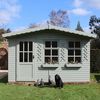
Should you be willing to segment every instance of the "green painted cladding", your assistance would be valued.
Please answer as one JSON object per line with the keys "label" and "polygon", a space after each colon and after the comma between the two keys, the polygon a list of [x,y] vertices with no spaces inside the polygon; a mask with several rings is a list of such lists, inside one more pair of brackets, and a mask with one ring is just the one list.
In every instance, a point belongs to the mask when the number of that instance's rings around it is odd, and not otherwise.
{"label": "green painted cladding", "polygon": [[[62,31],[60,35],[60,31],[53,31],[47,30],[45,31],[35,32],[34,34],[32,33],[25,34],[16,36],[11,38],[8,38],[9,43],[8,56],[8,78],[9,76],[8,80],[9,82],[24,81],[37,81],[38,79],[40,80],[41,78],[45,81],[47,82],[48,80],[48,74],[50,75],[53,80],[54,80],[54,78],[55,74],[59,74],[64,82],[89,82],[90,80],[90,42],[89,38],[83,36],[72,34],[64,34]],[[44,41],[46,41],[47,40],[54,40],[58,41],[59,55],[59,63],[55,65],[48,65],[44,64]],[[32,41],[33,43],[33,52],[34,58],[32,63],[20,63],[19,60],[19,42],[22,41]],[[81,64],[68,65],[68,42],[70,41],[80,41],[81,45]]]}

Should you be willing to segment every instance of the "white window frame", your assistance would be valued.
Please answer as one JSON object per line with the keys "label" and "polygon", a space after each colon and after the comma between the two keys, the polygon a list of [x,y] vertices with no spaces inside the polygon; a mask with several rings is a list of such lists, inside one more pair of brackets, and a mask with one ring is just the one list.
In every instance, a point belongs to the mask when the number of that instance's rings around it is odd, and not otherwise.
{"label": "white window frame", "polygon": [[[19,63],[32,63],[33,62],[33,42],[31,41],[26,41],[28,40],[24,41],[19,41]],[[26,52],[24,49],[24,45],[25,47],[24,42],[27,42],[28,44],[27,48],[28,46],[28,50]],[[24,43],[23,44],[23,51],[20,51],[20,42]],[[28,53],[28,57],[26,62],[24,61],[25,57],[24,59],[25,56],[24,53]],[[31,42],[32,44],[32,51],[29,50],[29,42]],[[20,53],[23,53],[23,61],[20,61]],[[32,53],[32,61],[29,61],[29,54]]]}
{"label": "white window frame", "polygon": [[[68,41],[68,52],[70,50],[74,50],[74,55],[68,55],[68,60],[69,58],[69,57],[73,57],[74,58],[74,62],[72,63],[71,63],[68,61],[67,60],[68,64],[82,64],[82,52],[81,41],[75,41],[71,40],[73,41]],[[76,48],[75,46],[75,42],[79,42],[80,44],[80,48]],[[80,50],[81,52],[81,54],[79,55],[75,55],[75,50]],[[80,62],[79,63],[75,62],[75,57],[80,57]],[[74,43],[74,47],[72,48],[69,47],[69,42],[73,42]]]}
{"label": "white window frame", "polygon": [[[59,41],[54,39],[50,40],[44,40],[44,64],[48,65],[47,64],[49,65],[54,64],[59,64]],[[45,57],[50,57],[52,59],[52,57],[57,57],[58,58],[58,62],[56,63],[52,63],[52,61],[51,59],[51,63],[46,63],[45,61]],[[57,43],[57,47],[51,47],[53,46],[47,47],[45,47],[45,42],[51,42],[52,44],[52,41],[56,41]],[[58,50],[58,55],[52,55],[52,50]],[[50,50],[51,51],[51,55],[45,55],[45,50]]]}

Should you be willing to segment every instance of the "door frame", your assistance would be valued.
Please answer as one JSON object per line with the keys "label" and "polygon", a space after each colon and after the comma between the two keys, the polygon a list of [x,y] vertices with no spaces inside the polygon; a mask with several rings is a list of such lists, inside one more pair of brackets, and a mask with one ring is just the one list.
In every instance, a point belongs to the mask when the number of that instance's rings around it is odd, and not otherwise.
{"label": "door frame", "polygon": [[[19,62],[19,43],[20,43],[20,41],[18,41],[16,46],[16,60],[17,60],[16,64],[15,64],[16,66],[15,66],[15,73],[16,75],[15,75],[15,79],[16,81],[24,81],[24,80],[22,80],[18,78],[18,74],[19,74],[19,67],[20,67],[20,64],[22,64],[22,65],[27,65],[27,64],[30,64],[31,65],[31,64],[34,65],[32,66],[32,79],[30,81],[34,81],[35,77],[34,77],[35,73],[34,73],[34,70],[35,70],[35,59],[34,58],[32,58],[32,62],[23,62],[21,63]],[[32,51],[32,57],[35,55],[35,43],[34,42],[33,39],[21,39],[22,42],[27,41],[27,42],[32,41],[32,47],[33,47],[33,51]],[[26,81],[26,80],[25,81]]]}

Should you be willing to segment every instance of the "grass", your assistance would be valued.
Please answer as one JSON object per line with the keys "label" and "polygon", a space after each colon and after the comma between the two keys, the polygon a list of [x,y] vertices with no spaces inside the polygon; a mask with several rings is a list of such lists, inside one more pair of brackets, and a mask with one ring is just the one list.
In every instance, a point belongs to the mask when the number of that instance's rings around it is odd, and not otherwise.
{"label": "grass", "polygon": [[96,81],[88,84],[72,85],[65,85],[63,89],[53,88],[46,87],[42,88],[31,86],[25,86],[11,85],[4,83],[0,83],[0,100],[100,100],[100,83],[97,83],[96,80],[95,75],[100,75],[100,74],[92,74],[91,76],[92,80]]}

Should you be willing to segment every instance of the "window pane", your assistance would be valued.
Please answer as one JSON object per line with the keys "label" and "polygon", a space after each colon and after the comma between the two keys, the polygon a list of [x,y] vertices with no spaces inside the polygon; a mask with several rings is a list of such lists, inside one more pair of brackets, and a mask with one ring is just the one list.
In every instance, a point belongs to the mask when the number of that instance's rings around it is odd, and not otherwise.
{"label": "window pane", "polygon": [[19,46],[21,47],[19,47],[21,52],[22,50],[23,52],[23,41],[22,43],[21,41]]}
{"label": "window pane", "polygon": [[50,41],[46,41],[45,43],[45,47],[51,47],[51,42]]}
{"label": "window pane", "polygon": [[69,42],[69,46],[68,44],[69,48],[74,48],[74,42]]}
{"label": "window pane", "polygon": [[28,62],[28,53],[24,53],[24,62]]}
{"label": "window pane", "polygon": [[29,62],[32,62],[32,60],[33,56],[32,58],[32,53],[29,53]]}
{"label": "window pane", "polygon": [[73,64],[74,62],[74,57],[68,57],[68,62]]}
{"label": "window pane", "polygon": [[58,63],[58,57],[52,57],[52,64],[54,64]]}
{"label": "window pane", "polygon": [[45,50],[45,55],[51,55],[51,50]]}
{"label": "window pane", "polygon": [[75,42],[75,48],[80,48],[80,42]]}
{"label": "window pane", "polygon": [[50,64],[51,62],[51,58],[49,57],[45,57],[45,63],[46,63]]}
{"label": "window pane", "polygon": [[29,51],[32,51],[32,49],[33,45],[32,47],[32,42],[29,42]]}
{"label": "window pane", "polygon": [[57,50],[52,50],[52,55],[56,55],[57,57],[58,53],[58,50],[56,49]]}
{"label": "window pane", "polygon": [[68,55],[74,55],[74,50],[68,50]]}
{"label": "window pane", "polygon": [[75,57],[75,63],[80,63],[81,61],[81,57]]}
{"label": "window pane", "polygon": [[23,53],[21,53],[20,52],[19,57],[20,62],[23,62]]}
{"label": "window pane", "polygon": [[52,47],[55,48],[57,47],[57,41],[52,41]]}
{"label": "window pane", "polygon": [[28,42],[24,42],[24,51],[28,51]]}
{"label": "window pane", "polygon": [[81,50],[75,50],[75,55],[81,55]]}

